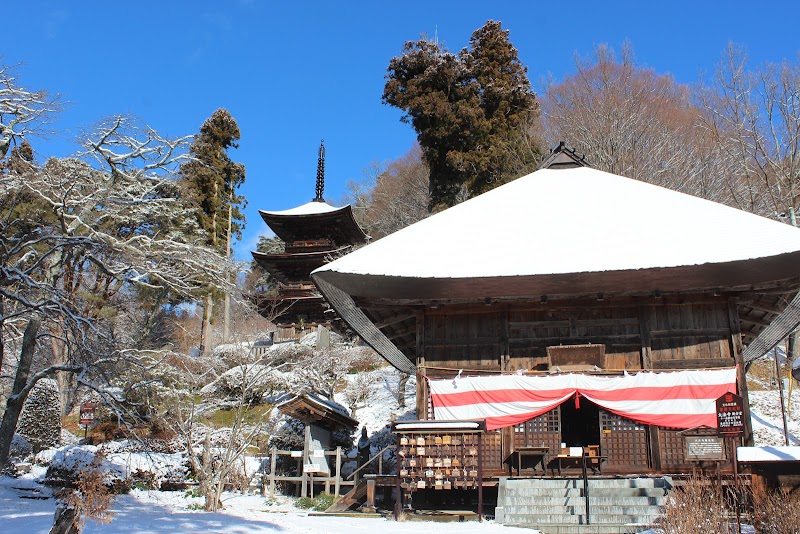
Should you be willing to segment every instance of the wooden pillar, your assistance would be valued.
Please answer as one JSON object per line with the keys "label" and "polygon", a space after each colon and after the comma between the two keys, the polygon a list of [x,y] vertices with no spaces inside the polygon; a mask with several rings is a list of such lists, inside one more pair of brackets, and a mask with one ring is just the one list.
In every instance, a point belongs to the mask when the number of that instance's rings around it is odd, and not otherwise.
{"label": "wooden pillar", "polygon": [[420,312],[417,316],[416,325],[416,365],[417,369],[416,378],[416,405],[417,419],[422,420],[427,419],[427,384],[424,377],[425,371],[425,357],[424,326],[425,318],[424,313]]}
{"label": "wooden pillar", "polygon": [[342,478],[341,475],[342,453],[342,449],[341,446],[337,446],[336,451],[336,476],[334,489],[335,493],[334,494],[338,497],[340,493],[340,487]]}
{"label": "wooden pillar", "polygon": [[483,460],[484,456],[483,451],[483,432],[477,434],[478,450],[478,464],[477,468],[478,472],[478,520],[482,522],[483,520]]}
{"label": "wooden pillar", "polygon": [[652,354],[650,330],[650,312],[651,308],[646,306],[639,306],[638,309],[640,332],[642,359],[642,369],[652,369]]}
{"label": "wooden pillar", "polygon": [[737,369],[737,381],[738,393],[743,399],[743,415],[745,427],[744,435],[741,440],[745,446],[754,446],[749,396],[747,385],[745,364],[742,357],[742,347],[740,323],[738,313],[738,306],[734,300],[730,299],[728,305],[728,315],[730,331],[730,349],[736,363]]}
{"label": "wooden pillar", "polygon": [[269,492],[270,498],[274,498],[275,494],[275,478],[276,474],[277,454],[277,448],[273,446],[271,454],[271,461],[269,481]]}
{"label": "wooden pillar", "polygon": [[[651,369],[653,365],[652,356],[650,314],[651,308],[646,306],[639,306],[638,311],[640,332],[642,365],[642,369]],[[662,466],[658,427],[653,425],[648,425],[647,428],[649,447],[648,452],[651,467],[656,470],[661,470]]]}
{"label": "wooden pillar", "polygon": [[[508,310],[499,314],[500,346],[500,368],[501,374],[506,374],[515,371],[512,367],[510,361],[510,337],[509,314]],[[500,446],[501,450],[501,459],[509,458],[514,449],[514,426],[501,429],[501,442]]]}
{"label": "wooden pillar", "polygon": [[[310,446],[311,438],[310,420],[306,418],[304,433],[304,445],[301,463],[301,497],[306,497],[307,495],[309,475],[305,471],[304,466],[309,463]],[[311,482],[313,483],[313,478]]]}
{"label": "wooden pillar", "polygon": [[662,462],[659,439],[660,431],[658,426],[652,425],[647,425],[648,438],[649,442],[649,450],[651,463],[651,467],[657,471],[662,470]]}
{"label": "wooden pillar", "polygon": [[500,361],[499,361],[501,373],[504,373],[512,371],[510,368],[510,339],[509,316],[508,312],[499,313],[500,329]]}
{"label": "wooden pillar", "polygon": [[375,510],[375,499],[376,479],[374,478],[367,479],[366,498],[366,502],[365,506],[367,510],[374,512]]}

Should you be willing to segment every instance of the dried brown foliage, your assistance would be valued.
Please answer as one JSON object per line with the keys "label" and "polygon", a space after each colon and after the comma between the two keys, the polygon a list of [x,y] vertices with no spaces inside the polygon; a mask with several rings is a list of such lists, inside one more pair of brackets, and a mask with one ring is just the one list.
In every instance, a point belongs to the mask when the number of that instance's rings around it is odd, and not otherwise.
{"label": "dried brown foliage", "polygon": [[74,513],[70,514],[74,531],[80,532],[84,527],[87,519],[104,524],[110,522],[113,515],[110,508],[114,500],[114,495],[110,486],[106,484],[106,478],[102,466],[104,457],[102,453],[98,453],[87,467],[77,472],[74,488],[61,495],[62,506],[69,510],[73,509]]}
{"label": "dried brown foliage", "polygon": [[782,491],[771,491],[755,502],[755,514],[758,531],[763,534],[800,534],[800,492],[796,491],[790,494]]}
{"label": "dried brown foliage", "polygon": [[727,513],[727,506],[721,490],[715,483],[701,479],[691,479],[677,487],[670,493],[664,509],[664,513],[659,523],[665,534],[693,534],[697,532],[710,533],[719,533],[728,532],[725,528]]}

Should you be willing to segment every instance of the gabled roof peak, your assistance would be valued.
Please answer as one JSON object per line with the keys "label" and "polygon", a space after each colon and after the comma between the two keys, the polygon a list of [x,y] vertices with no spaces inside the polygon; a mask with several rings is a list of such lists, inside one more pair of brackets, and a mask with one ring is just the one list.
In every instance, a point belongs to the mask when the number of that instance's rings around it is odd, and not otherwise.
{"label": "gabled roof peak", "polygon": [[572,149],[567,147],[565,141],[560,141],[559,145],[551,150],[550,155],[541,162],[536,170],[551,168],[549,169],[560,169],[582,167],[591,167],[585,159],[585,155],[580,155]]}

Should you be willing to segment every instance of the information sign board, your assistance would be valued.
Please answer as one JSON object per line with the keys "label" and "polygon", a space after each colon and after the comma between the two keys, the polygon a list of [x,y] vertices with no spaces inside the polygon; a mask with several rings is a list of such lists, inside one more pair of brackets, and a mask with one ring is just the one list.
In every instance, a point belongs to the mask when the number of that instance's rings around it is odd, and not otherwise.
{"label": "information sign board", "polygon": [[712,436],[685,436],[686,454],[687,460],[725,460],[725,454],[723,444],[723,438]]}
{"label": "information sign board", "polygon": [[744,434],[744,403],[742,397],[733,393],[725,393],[716,400],[716,407],[718,432],[720,435],[732,437],[740,436]]}

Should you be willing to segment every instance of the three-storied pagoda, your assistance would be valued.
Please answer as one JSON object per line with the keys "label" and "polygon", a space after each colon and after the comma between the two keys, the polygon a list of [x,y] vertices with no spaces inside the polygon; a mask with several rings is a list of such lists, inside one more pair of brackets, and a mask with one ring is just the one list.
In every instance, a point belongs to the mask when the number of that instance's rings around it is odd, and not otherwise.
{"label": "three-storied pagoda", "polygon": [[258,211],[269,227],[284,244],[284,251],[276,253],[251,252],[257,263],[273,276],[279,283],[276,299],[261,299],[258,304],[262,314],[267,315],[279,310],[279,314],[274,320],[279,327],[302,323],[309,325],[318,324],[329,324],[334,317],[328,312],[323,299],[311,280],[310,273],[330,260],[347,252],[354,245],[366,242],[368,237],[356,222],[350,205],[335,208],[323,199],[325,154],[324,143],[320,144],[316,184],[316,195],[312,201],[291,209],[280,211]]}

